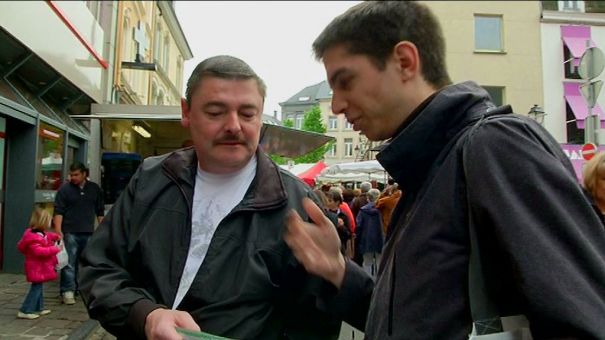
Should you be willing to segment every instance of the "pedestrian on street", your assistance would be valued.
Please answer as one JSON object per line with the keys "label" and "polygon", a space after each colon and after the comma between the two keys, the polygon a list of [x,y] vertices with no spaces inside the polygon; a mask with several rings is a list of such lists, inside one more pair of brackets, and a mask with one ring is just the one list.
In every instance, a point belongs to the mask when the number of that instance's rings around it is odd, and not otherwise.
{"label": "pedestrian on street", "polygon": [[366,194],[368,203],[363,206],[359,211],[357,217],[357,239],[359,239],[357,251],[359,252],[363,260],[362,265],[363,269],[375,278],[377,274],[379,264],[381,260],[381,256],[384,240],[381,214],[379,210],[376,206],[376,202],[380,194],[378,189],[372,188]]}
{"label": "pedestrian on street", "polygon": [[587,197],[590,201],[595,211],[601,219],[604,226],[605,224],[605,152],[599,152],[591,159],[586,163],[583,169],[583,183]]}
{"label": "pedestrian on street", "polygon": [[[295,259],[282,237],[287,213],[293,209],[306,217],[301,203],[305,197],[315,197],[311,188],[286,170],[279,168],[259,147],[263,107],[266,90],[263,80],[243,61],[231,56],[214,56],[197,65],[187,83],[186,98],[182,100],[182,125],[190,132],[194,145],[165,155],[145,159],[91,239],[81,259],[81,290],[91,318],[97,319],[106,330],[123,339],[182,339],[176,327],[238,339],[334,339],[338,337],[341,321],[338,298],[347,299],[346,293],[335,296],[328,282],[307,273]],[[365,274],[366,284],[371,284],[371,278]],[[357,275],[365,275],[359,267]],[[337,238],[337,252],[341,242]]]}
{"label": "pedestrian on street", "polygon": [[49,231],[52,219],[51,213],[37,206],[32,213],[29,224],[17,246],[18,250],[25,255],[25,272],[27,281],[31,283],[29,291],[25,298],[17,315],[18,318],[27,319],[36,319],[43,315],[51,314],[51,310],[44,308],[43,283],[57,279],[57,275],[55,268],[57,261],[56,255],[61,249],[55,244],[60,238],[58,234]]}
{"label": "pedestrian on street", "polygon": [[[445,44],[439,23],[426,4],[412,1],[367,1],[356,5],[332,21],[313,43],[314,54],[323,62],[332,92],[332,111],[344,115],[355,131],[360,131],[371,140],[390,140],[376,158],[405,193],[397,203],[374,289],[359,290],[347,309],[353,314],[368,315],[364,333],[367,339],[467,339],[471,333],[475,335],[509,332],[500,317],[510,317],[517,325],[516,331],[530,333],[536,339],[568,338],[603,339],[605,335],[605,238],[599,218],[590,205],[577,181],[572,165],[558,143],[540,124],[525,116],[513,114],[510,106],[496,107],[485,90],[474,82],[451,83],[446,67]],[[312,225],[293,215],[288,224],[287,242],[308,271],[325,278],[342,290],[350,291],[357,279],[336,247],[337,234],[308,200],[305,204],[309,215],[318,217]],[[480,327],[485,320],[495,327]]]}
{"label": "pedestrian on street", "polygon": [[98,185],[87,178],[88,170],[81,162],[75,162],[70,167],[70,181],[63,184],[55,196],[53,225],[55,232],[61,236],[68,255],[68,264],[61,270],[60,289],[63,304],[71,305],[75,303],[75,293],[79,291],[78,278],[78,260],[95,228],[95,222],[100,223],[104,215],[103,193]]}

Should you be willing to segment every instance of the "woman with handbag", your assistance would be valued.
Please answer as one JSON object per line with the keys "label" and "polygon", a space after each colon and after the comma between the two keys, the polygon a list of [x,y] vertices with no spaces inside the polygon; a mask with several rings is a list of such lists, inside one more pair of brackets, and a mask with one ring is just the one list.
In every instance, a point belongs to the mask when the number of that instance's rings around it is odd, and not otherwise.
{"label": "woman with handbag", "polygon": [[30,219],[29,228],[25,231],[23,236],[17,244],[17,248],[25,255],[25,270],[27,282],[31,282],[31,286],[17,315],[18,318],[27,319],[35,319],[43,315],[49,314],[52,310],[44,309],[43,290],[43,283],[57,279],[57,273],[55,269],[57,262],[56,256],[61,249],[54,243],[61,238],[58,234],[48,231],[52,220],[50,213],[42,208],[36,207],[34,210]]}

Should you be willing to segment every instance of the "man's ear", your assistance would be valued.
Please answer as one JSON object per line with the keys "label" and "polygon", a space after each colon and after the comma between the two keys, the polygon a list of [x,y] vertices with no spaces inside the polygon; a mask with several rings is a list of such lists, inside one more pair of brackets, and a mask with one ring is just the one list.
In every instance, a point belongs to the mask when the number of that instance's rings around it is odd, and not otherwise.
{"label": "man's ear", "polygon": [[420,60],[418,50],[416,46],[412,43],[408,41],[402,41],[394,46],[393,52],[393,56],[397,62],[397,66],[403,81],[413,78],[420,72]]}
{"label": "man's ear", "polygon": [[190,123],[190,109],[185,98],[181,98],[181,112],[182,110],[181,124],[183,127],[188,128]]}

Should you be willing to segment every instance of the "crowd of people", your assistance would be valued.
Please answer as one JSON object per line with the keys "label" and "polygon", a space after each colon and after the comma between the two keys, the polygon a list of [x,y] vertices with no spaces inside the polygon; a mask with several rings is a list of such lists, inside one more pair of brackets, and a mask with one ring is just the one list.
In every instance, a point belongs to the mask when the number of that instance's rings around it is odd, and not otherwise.
{"label": "crowd of people", "polygon": [[[49,217],[33,217],[20,248],[31,259],[28,247],[46,247],[44,265],[47,270],[58,248],[52,243],[56,238],[73,239],[69,267],[78,267],[78,275],[68,270],[62,293],[79,291],[91,317],[98,320],[105,329],[123,339],[181,339],[180,329],[205,332],[234,339],[336,339],[343,321],[365,332],[366,339],[465,339],[483,335],[509,337],[525,333],[537,338],[572,338],[601,339],[605,337],[605,230],[601,222],[605,208],[605,156],[599,155],[584,169],[585,187],[579,185],[568,157],[543,127],[527,117],[514,114],[510,106],[496,107],[485,90],[472,81],[452,85],[446,68],[444,40],[439,23],[426,5],[412,1],[370,1],[357,4],[333,20],[312,44],[316,57],[323,63],[332,92],[332,110],[346,119],[370,140],[391,140],[376,157],[394,181],[381,191],[364,182],[357,191],[335,186],[315,190],[273,162],[259,147],[266,87],[261,77],[242,59],[224,55],[210,57],[198,64],[190,76],[181,105],[181,125],[191,133],[191,145],[161,156],[146,158],[106,217],[93,200],[86,202],[87,211],[78,210],[84,203],[75,198],[97,190],[73,168],[72,183],[59,191],[54,223],[58,237],[48,235]],[[31,290],[20,312],[25,317],[47,313],[40,301],[41,283],[53,275],[33,280]],[[64,294],[63,303],[71,303],[71,294]],[[101,224],[91,232],[96,217]]]}

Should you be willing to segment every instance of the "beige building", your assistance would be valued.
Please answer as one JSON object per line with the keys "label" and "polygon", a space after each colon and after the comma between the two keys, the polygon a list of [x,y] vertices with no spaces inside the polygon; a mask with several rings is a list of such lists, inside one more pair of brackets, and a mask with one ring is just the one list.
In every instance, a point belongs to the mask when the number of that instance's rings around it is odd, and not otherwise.
{"label": "beige building", "polygon": [[526,114],[534,104],[543,105],[542,65],[540,43],[540,28],[541,4],[537,1],[425,1],[424,3],[433,10],[441,24],[446,42],[447,64],[450,76],[453,82],[472,80],[485,88],[490,94],[497,105],[510,104],[516,113]]}
{"label": "beige building", "polygon": [[[541,7],[540,2],[532,1],[426,1],[425,4],[431,8],[441,23],[446,43],[446,52],[447,64],[452,81],[456,83],[468,80],[474,80],[488,91],[497,105],[510,104],[517,113],[526,114],[534,104],[543,105],[542,65],[540,45],[540,23]],[[301,127],[305,111],[316,105],[320,106],[328,134],[337,140],[325,156],[326,163],[331,164],[371,159],[375,158],[375,149],[379,143],[371,143],[362,135],[354,131],[342,115],[334,116],[331,110],[331,91],[326,81],[305,88],[281,104],[282,110],[282,119],[291,119],[297,129]]]}
{"label": "beige building", "polygon": [[[184,61],[193,57],[190,49],[176,17],[172,1],[118,1],[118,10],[114,77],[113,90],[113,102],[119,104],[168,106],[179,105],[182,96],[183,70]],[[184,138],[182,129],[177,122],[159,122],[153,121],[116,119],[103,121],[102,125],[103,143],[100,151],[136,152],[144,157],[162,153],[180,146]]]}

